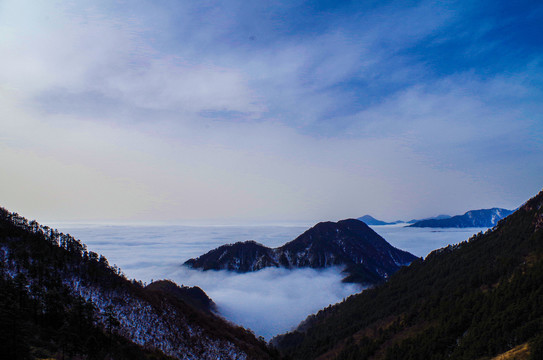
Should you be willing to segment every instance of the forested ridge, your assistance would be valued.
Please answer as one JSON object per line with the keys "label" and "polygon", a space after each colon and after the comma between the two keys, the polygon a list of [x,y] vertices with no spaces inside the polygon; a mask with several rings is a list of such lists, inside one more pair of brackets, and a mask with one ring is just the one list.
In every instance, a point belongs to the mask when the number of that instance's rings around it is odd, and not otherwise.
{"label": "forested ridge", "polygon": [[432,252],[426,259],[413,262],[409,267],[400,269],[388,282],[349,298],[340,304],[328,308],[309,318],[295,331],[276,338],[274,342],[285,356],[296,359],[489,359],[513,349],[522,349],[517,358],[543,359],[543,191],[513,214],[499,222],[497,226],[483,234],[477,234],[465,242]]}
{"label": "forested ridge", "polygon": [[392,274],[402,267],[412,262],[417,256],[396,248],[391,245],[365,223],[356,219],[346,219],[335,222],[321,222],[312,227],[293,240],[277,248],[269,248],[254,241],[239,242],[218,247],[197,258],[187,260],[184,265],[205,270],[219,270],[223,269],[240,272],[258,271],[266,267],[281,267],[290,269],[301,268],[324,268],[332,266],[345,266],[344,272],[346,276],[343,281],[359,283],[365,286],[384,282]]}
{"label": "forested ridge", "polygon": [[227,359],[264,359],[276,356],[264,343],[247,330],[227,323],[205,309],[213,304],[200,289],[180,287],[172,283],[160,283],[147,289],[141,282],[127,279],[118,267],[109,265],[106,258],[90,251],[77,239],[0,208],[0,358],[15,359],[61,358],[66,359],[158,359],[183,358],[212,359],[220,357]]}

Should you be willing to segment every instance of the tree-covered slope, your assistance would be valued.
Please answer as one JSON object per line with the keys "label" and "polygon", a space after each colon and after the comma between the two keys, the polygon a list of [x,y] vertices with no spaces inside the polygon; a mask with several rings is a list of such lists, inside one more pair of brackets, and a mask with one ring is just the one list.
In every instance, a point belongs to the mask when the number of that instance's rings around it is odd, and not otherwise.
{"label": "tree-covered slope", "polygon": [[110,266],[104,257],[88,250],[80,241],[0,208],[0,355],[10,359],[56,358],[77,359],[143,359],[147,358],[208,359],[263,359],[275,357],[264,342],[257,339],[248,330],[231,325],[210,312],[212,304],[203,291],[196,288],[183,288],[169,282],[161,282],[146,288],[139,282],[127,279],[116,266]]}
{"label": "tree-covered slope", "polygon": [[495,228],[457,245],[434,251],[424,260],[418,260],[394,274],[386,283],[351,297],[336,306],[330,307],[309,318],[295,331],[276,338],[274,342],[284,354],[294,359],[488,359],[513,349],[526,347],[524,358],[542,359],[543,338],[543,191],[510,216],[500,221]]}
{"label": "tree-covered slope", "polygon": [[197,258],[187,260],[183,265],[204,270],[227,270],[239,272],[246,272],[257,271],[267,267],[278,267],[279,265],[274,253],[273,249],[267,247],[254,241],[250,240],[249,241],[239,242],[232,244],[223,245],[204,254]]}
{"label": "tree-covered slope", "polygon": [[210,314],[217,310],[215,304],[202,289],[196,286],[192,287],[184,286],[179,286],[175,283],[169,280],[159,280],[151,283],[144,288],[149,292],[155,292],[163,296],[170,296],[206,313]]}

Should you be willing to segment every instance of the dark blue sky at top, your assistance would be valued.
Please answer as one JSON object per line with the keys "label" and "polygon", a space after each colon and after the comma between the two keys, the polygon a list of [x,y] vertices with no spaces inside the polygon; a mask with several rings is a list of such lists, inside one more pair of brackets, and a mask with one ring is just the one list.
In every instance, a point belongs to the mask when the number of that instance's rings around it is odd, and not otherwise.
{"label": "dark blue sky at top", "polygon": [[[329,31],[341,31],[355,43],[361,40],[361,35],[386,22],[388,14],[398,14],[403,24],[388,24],[393,27],[389,36],[386,28],[380,28],[379,38],[371,47],[371,51],[386,51],[387,57],[384,63],[374,69],[371,78],[353,76],[321,89],[347,101],[323,114],[321,120],[326,121],[332,118],[356,112],[414,84],[423,84],[458,73],[469,72],[482,79],[499,74],[513,74],[524,70],[530,66],[540,69],[539,59],[543,44],[543,4],[536,1],[513,2],[507,1],[491,1],[481,2],[449,1],[430,4],[423,15],[445,18],[434,30],[422,35],[416,34],[405,43],[397,41],[396,35],[404,27],[425,27],[424,23],[433,20],[426,18],[417,18],[409,9],[422,4],[414,1],[404,2],[393,1],[381,2],[326,1],[322,2],[276,2],[270,6],[257,3],[251,5],[241,4],[235,11],[236,15],[235,25],[221,35],[219,43],[213,43],[221,53],[220,45],[240,49],[249,53],[281,42],[311,39]],[[397,67],[411,67],[417,71],[401,79],[389,79],[389,69]],[[315,75],[308,69],[306,82],[310,83]],[[406,11],[406,18],[401,19],[402,11]],[[533,82],[539,83],[540,79],[534,78]],[[209,15],[205,11],[201,17]],[[334,127],[342,125],[335,122]]]}
{"label": "dark blue sky at top", "polygon": [[[441,13],[448,13],[450,18],[434,32],[401,49],[395,55],[408,57],[413,61],[426,63],[435,76],[446,75],[459,71],[474,70],[482,74],[490,74],[514,69],[519,66],[524,66],[542,52],[543,40],[543,3],[536,1],[480,1],[476,2],[456,1],[444,1],[430,4],[437,17]],[[212,45],[207,51],[220,53],[226,47],[248,51],[269,46],[274,43],[314,37],[331,30],[339,29],[351,35],[356,42],[359,34],[371,29],[374,24],[385,21],[388,14],[406,11],[423,3],[415,1],[369,1],[365,2],[343,1],[318,1],[314,2],[276,1],[272,2],[241,2],[205,3],[199,2],[198,8],[191,9],[190,15],[196,23],[200,22],[204,26],[218,26],[217,36],[209,40]],[[173,31],[170,35],[162,34],[168,40],[164,45],[169,47],[178,40],[181,45],[186,34]],[[176,11],[187,12],[186,6],[176,9],[176,1],[170,7],[172,13],[170,30],[175,29]],[[380,47],[395,47],[394,41],[383,32]],[[405,18],[406,25],[419,26],[418,22],[425,22],[430,19]],[[227,26],[219,22],[216,16],[229,19]],[[190,30],[197,33],[197,27]]]}
{"label": "dark blue sky at top", "polygon": [[[435,2],[413,1],[285,1],[255,2],[233,1],[205,1],[190,3],[173,1],[116,4],[114,11],[125,12],[143,21],[147,26],[150,43],[159,51],[181,52],[185,62],[223,63],[229,61],[238,64],[266,51],[272,52],[286,44],[303,44],[317,42],[311,46],[318,46],[319,38],[327,34],[340,34],[346,43],[343,47],[334,48],[334,43],[322,43],[322,52],[310,57],[303,70],[295,74],[298,84],[309,87],[316,94],[324,94],[336,99],[337,105],[321,111],[311,124],[316,127],[316,131],[342,129],[342,120],[338,118],[354,114],[396,93],[412,86],[430,84],[442,78],[461,73],[469,73],[481,80],[500,74],[509,75],[524,71],[541,72],[540,58],[543,45],[543,3],[536,1],[445,1]],[[372,64],[362,73],[365,57],[360,58],[360,70],[353,66],[348,75],[329,83],[320,84],[317,69],[326,58],[335,56],[334,51],[345,50],[365,49],[365,54],[378,54],[377,64]],[[288,113],[270,104],[270,112],[276,112],[278,117],[288,119]],[[541,83],[539,78],[530,79],[536,87]],[[399,70],[404,71],[400,76],[393,76]]]}
{"label": "dark blue sky at top", "polygon": [[455,72],[472,70],[483,77],[504,72],[514,72],[528,65],[534,57],[540,55],[543,44],[543,4],[533,2],[493,2],[479,3],[471,8],[466,8],[461,11],[459,20],[444,28],[424,42],[405,52],[418,60],[426,63],[436,76],[449,75]]}

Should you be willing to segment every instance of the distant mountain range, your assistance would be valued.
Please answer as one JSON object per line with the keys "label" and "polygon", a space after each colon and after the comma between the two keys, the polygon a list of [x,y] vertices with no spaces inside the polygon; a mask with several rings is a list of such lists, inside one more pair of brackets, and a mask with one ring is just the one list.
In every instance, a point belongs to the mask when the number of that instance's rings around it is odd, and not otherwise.
{"label": "distant mountain range", "polygon": [[445,215],[439,215],[435,217],[428,218],[417,220],[416,218],[406,222],[400,220],[392,222],[387,222],[379,220],[369,215],[365,215],[357,219],[371,226],[390,225],[405,223],[412,224],[407,226],[414,227],[449,228],[483,227],[492,227],[496,225],[498,221],[512,213],[514,211],[500,208],[493,208],[491,209],[471,210],[462,215],[453,216]]}
{"label": "distant mountain range", "polygon": [[[543,359],[543,190],[511,215],[498,222],[494,228],[484,233],[480,233],[461,243],[437,250],[392,275],[387,282],[352,296],[340,303],[322,310],[303,321],[296,330],[271,340],[286,358],[299,360],[326,359]],[[480,225],[471,221],[468,225]]]}
{"label": "distant mountain range", "polygon": [[446,219],[451,217],[452,216],[446,215],[439,215],[435,217],[433,217],[422,219],[414,219],[407,221],[398,220],[393,222],[387,222],[380,220],[379,220],[368,214],[361,217],[357,218],[358,220],[362,221],[366,224],[371,226],[390,225],[400,224],[404,223],[411,224],[425,220],[442,219]]}
{"label": "distant mountain range", "polygon": [[420,227],[443,228],[455,228],[478,227],[492,227],[496,225],[498,221],[514,212],[513,211],[499,208],[494,208],[490,209],[472,210],[462,215],[459,215],[448,218],[423,220],[414,223],[409,227]]}
{"label": "distant mountain range", "polygon": [[440,215],[433,217],[426,218],[422,219],[413,219],[406,222],[406,223],[411,224],[422,221],[427,220],[438,220],[451,218],[451,215],[441,214]]}
{"label": "distant mountain range", "polygon": [[227,270],[241,272],[256,271],[267,267],[300,268],[324,268],[337,265],[345,265],[347,276],[344,281],[366,284],[376,284],[386,279],[402,266],[410,264],[416,257],[409,253],[393,247],[363,222],[355,219],[349,219],[336,222],[322,222],[309,229],[292,241],[277,248],[270,248],[252,241],[241,242],[221,246],[197,258],[186,261],[185,265],[194,268],[206,270]]}
{"label": "distant mountain range", "polygon": [[368,225],[372,226],[373,225],[391,225],[400,223],[404,223],[404,221],[386,222],[379,220],[376,219],[370,215],[369,216],[368,214],[356,219],[363,222]]}

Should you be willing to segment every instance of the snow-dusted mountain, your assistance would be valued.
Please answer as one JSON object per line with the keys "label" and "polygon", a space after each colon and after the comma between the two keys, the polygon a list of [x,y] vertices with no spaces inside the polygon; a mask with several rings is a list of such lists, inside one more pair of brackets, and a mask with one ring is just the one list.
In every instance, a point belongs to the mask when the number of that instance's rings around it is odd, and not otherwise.
{"label": "snow-dusted mountain", "polygon": [[437,219],[421,220],[409,226],[414,227],[424,227],[447,228],[485,227],[494,227],[498,222],[500,220],[511,214],[514,211],[500,208],[493,208],[491,209],[471,210],[462,215],[459,215],[443,219]]}
{"label": "snow-dusted mountain", "polygon": [[227,322],[212,313],[213,303],[201,289],[180,286],[168,281],[162,281],[145,286],[136,280],[128,280],[116,266],[110,266],[105,258],[87,249],[80,241],[0,208],[0,308],[0,353],[7,358],[47,358],[214,359],[268,359],[274,357],[264,342],[255,338],[251,332]]}
{"label": "snow-dusted mountain", "polygon": [[306,267],[315,268],[322,268],[341,265],[346,266],[347,277],[345,281],[373,284],[383,281],[402,266],[411,263],[416,257],[409,253],[393,247],[363,222],[355,219],[349,219],[336,222],[322,222],[309,229],[294,240],[276,248],[270,248],[252,241],[241,242],[221,246],[197,258],[186,261],[184,265],[205,270],[228,270],[240,272],[256,271],[267,267],[302,268]]}

